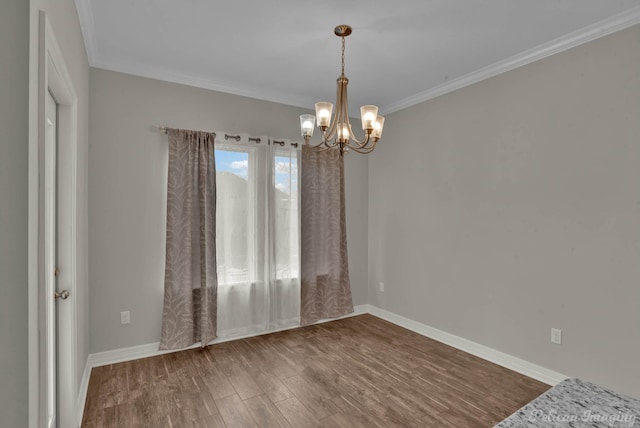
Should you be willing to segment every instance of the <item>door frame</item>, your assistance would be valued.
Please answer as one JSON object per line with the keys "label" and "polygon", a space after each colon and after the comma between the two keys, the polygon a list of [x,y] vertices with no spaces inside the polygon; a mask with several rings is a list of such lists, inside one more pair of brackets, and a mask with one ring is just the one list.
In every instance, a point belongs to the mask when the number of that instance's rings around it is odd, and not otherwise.
{"label": "door frame", "polygon": [[46,417],[46,400],[42,388],[41,369],[46,361],[46,337],[40,335],[44,320],[45,298],[54,298],[41,293],[40,286],[43,276],[44,260],[43,256],[44,238],[41,225],[42,199],[42,180],[43,150],[46,136],[45,111],[47,91],[51,92],[58,106],[58,189],[66,189],[58,194],[58,261],[66,266],[65,280],[59,284],[70,291],[68,316],[60,327],[68,330],[68,338],[64,345],[69,359],[59,364],[59,372],[65,386],[60,392],[67,404],[60,412],[58,422],[62,416],[73,421],[73,426],[78,426],[77,398],[78,394],[77,369],[77,256],[76,252],[77,234],[76,229],[77,199],[77,139],[78,127],[77,98],[71,78],[51,25],[44,11],[38,11],[38,23],[37,34],[31,31],[30,52],[29,152],[28,193],[28,239],[29,273],[28,277],[29,385],[29,428],[40,428]]}

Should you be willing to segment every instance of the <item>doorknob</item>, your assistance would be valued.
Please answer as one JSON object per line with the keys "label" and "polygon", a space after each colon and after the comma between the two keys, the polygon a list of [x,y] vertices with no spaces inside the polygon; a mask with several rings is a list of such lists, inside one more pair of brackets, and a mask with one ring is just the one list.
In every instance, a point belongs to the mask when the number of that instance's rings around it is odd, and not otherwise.
{"label": "doorknob", "polygon": [[55,299],[59,299],[65,300],[70,296],[70,292],[67,290],[63,290],[60,292],[55,291]]}

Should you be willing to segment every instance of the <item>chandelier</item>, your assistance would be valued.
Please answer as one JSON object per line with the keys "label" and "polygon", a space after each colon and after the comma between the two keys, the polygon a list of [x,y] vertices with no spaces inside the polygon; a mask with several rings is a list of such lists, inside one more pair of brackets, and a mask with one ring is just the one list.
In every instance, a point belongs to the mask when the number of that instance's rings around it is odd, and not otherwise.
{"label": "chandelier", "polygon": [[[315,104],[316,115],[305,114],[300,116],[300,123],[302,136],[306,144],[315,149],[323,151],[338,147],[341,155],[350,149],[365,154],[373,151],[382,133],[384,122],[384,116],[378,116],[378,107],[373,105],[365,105],[360,108],[362,127],[365,135],[362,140],[358,139],[353,132],[349,117],[347,89],[348,79],[344,74],[345,62],[345,38],[352,33],[352,28],[348,25],[339,25],[334,28],[335,35],[342,38],[341,74],[337,81],[336,110],[332,121],[333,104],[326,102],[319,102]],[[310,141],[313,133],[317,115],[317,126],[322,130],[322,141],[314,145]]]}

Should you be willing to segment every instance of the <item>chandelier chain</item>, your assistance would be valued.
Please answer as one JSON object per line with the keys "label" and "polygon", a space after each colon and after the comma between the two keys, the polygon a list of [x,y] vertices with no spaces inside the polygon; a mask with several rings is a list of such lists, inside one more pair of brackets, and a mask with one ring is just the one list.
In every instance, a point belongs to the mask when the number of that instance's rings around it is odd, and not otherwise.
{"label": "chandelier chain", "polygon": [[341,62],[342,68],[341,66],[342,75],[344,75],[345,63],[345,37],[342,37],[342,49]]}

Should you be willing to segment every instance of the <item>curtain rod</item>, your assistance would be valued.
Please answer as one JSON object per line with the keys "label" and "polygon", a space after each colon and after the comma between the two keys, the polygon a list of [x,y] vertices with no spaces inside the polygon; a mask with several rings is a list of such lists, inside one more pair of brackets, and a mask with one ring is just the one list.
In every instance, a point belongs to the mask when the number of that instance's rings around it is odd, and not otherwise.
{"label": "curtain rod", "polygon": [[[170,130],[174,129],[173,130],[179,131],[182,129],[176,128],[171,128],[165,125],[161,125],[157,128],[164,134],[168,134]],[[213,135],[214,139],[216,137],[216,133],[215,132],[207,131],[195,131],[187,129],[183,130],[185,131],[194,132],[202,132],[208,134]]]}
{"label": "curtain rod", "polygon": [[[241,137],[240,135],[233,135],[225,133],[225,140],[232,139],[236,141],[240,141]],[[165,134],[168,134],[169,129],[174,129],[168,127],[162,124],[159,128],[160,131]],[[262,141],[259,137],[248,137],[249,142],[254,142],[258,144]],[[273,140],[273,143],[284,147],[285,141]],[[299,143],[293,141],[290,146],[297,148]]]}
{"label": "curtain rod", "polygon": [[[159,131],[165,134],[168,134],[169,130],[175,129],[177,130],[176,128],[172,128],[164,125],[160,125],[162,126],[159,126]],[[216,134],[215,132],[205,131],[192,131],[195,132],[203,132],[207,133],[212,134],[215,136]]]}

